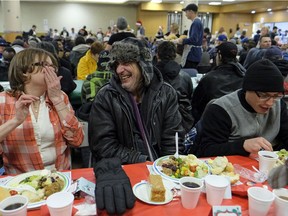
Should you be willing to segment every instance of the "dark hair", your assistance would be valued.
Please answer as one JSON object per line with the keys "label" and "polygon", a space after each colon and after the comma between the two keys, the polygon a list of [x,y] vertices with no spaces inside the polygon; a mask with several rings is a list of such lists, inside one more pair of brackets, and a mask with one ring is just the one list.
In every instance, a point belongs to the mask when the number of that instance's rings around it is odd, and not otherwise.
{"label": "dark hair", "polygon": [[79,45],[80,44],[85,44],[85,38],[82,36],[78,36],[75,40],[75,46]]}
{"label": "dark hair", "polygon": [[210,34],[210,30],[207,26],[205,29],[204,27],[204,33]]}
{"label": "dark hair", "polygon": [[164,42],[160,43],[157,49],[158,58],[162,61],[167,60],[174,60],[176,57],[176,47],[174,43],[170,41],[162,41]]}
{"label": "dark hair", "polygon": [[270,35],[268,34],[267,34],[260,36],[259,42],[260,41],[261,43],[262,38],[266,37],[270,37]]}

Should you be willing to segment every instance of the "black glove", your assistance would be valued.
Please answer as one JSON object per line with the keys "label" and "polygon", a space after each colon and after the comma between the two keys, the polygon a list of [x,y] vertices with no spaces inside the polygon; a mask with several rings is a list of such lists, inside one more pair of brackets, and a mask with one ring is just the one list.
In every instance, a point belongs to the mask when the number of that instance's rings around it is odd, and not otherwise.
{"label": "black glove", "polygon": [[271,187],[274,188],[281,188],[286,186],[287,184],[288,186],[288,160],[286,160],[285,165],[282,165],[272,169],[269,174],[268,178],[268,182]]}
{"label": "black glove", "polygon": [[124,171],[121,166],[121,160],[118,158],[105,158],[95,164],[94,168],[94,172],[96,177],[96,182],[95,195],[97,208],[101,209],[105,209],[110,214],[123,214],[127,208],[133,208],[135,201],[135,197],[132,190],[130,181],[128,177]]}

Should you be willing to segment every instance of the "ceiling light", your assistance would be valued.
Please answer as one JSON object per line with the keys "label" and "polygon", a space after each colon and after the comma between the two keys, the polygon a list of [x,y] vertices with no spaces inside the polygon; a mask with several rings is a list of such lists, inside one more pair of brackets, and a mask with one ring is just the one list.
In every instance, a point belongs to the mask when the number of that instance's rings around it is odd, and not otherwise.
{"label": "ceiling light", "polygon": [[267,9],[268,13],[269,12],[273,10],[270,8]]}
{"label": "ceiling light", "polygon": [[252,10],[251,13],[254,14],[257,12],[254,10]]}
{"label": "ceiling light", "polygon": [[224,2],[234,2],[236,0],[221,0]]}
{"label": "ceiling light", "polygon": [[209,5],[221,5],[221,2],[210,2]]}
{"label": "ceiling light", "polygon": [[151,0],[151,3],[162,3],[162,0]]}
{"label": "ceiling light", "polygon": [[89,3],[87,2],[92,3],[101,3],[116,4],[121,4],[126,2],[129,0],[64,0],[67,2],[84,2]]}
{"label": "ceiling light", "polygon": [[180,4],[184,4],[184,1],[182,0],[181,2],[180,0]]}

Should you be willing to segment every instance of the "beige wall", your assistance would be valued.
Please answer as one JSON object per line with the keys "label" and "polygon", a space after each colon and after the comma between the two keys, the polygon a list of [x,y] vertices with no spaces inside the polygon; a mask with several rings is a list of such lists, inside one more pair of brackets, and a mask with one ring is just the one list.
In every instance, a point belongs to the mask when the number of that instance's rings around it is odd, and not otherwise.
{"label": "beige wall", "polygon": [[[263,19],[264,17],[264,22],[288,22],[288,12],[285,10],[281,10],[283,11],[274,11],[271,13],[266,13],[268,12],[256,14],[253,17],[252,22],[260,22],[262,17]],[[287,28],[288,30],[288,27]]]}
{"label": "beige wall", "polygon": [[[84,25],[86,25],[88,30],[95,32],[101,27],[105,32],[109,25],[114,24],[119,16],[125,16],[127,19],[131,27],[135,29],[135,23],[139,18],[143,23],[146,30],[146,36],[150,37],[154,37],[160,25],[164,27],[164,32],[167,31],[167,12],[176,10],[180,12],[183,7],[181,4],[159,4],[143,3],[139,5],[119,5],[84,3],[67,3],[45,2],[27,2],[21,1],[21,24],[22,28],[18,31],[27,31],[31,28],[32,24],[36,24],[38,32],[46,33],[47,27],[55,29],[56,27],[60,32],[63,27],[66,27],[69,31],[73,26],[77,31]],[[229,28],[231,28],[235,31],[237,23],[239,24],[241,29],[245,28],[248,29],[248,35],[251,35],[253,22],[259,22],[262,17],[264,18],[264,22],[280,22],[287,21],[287,17],[288,13],[284,10],[280,11],[276,11],[271,15],[266,12],[253,14],[237,13],[237,11],[244,12],[240,10],[252,5],[247,4],[246,5],[238,4],[237,5],[224,7],[215,7],[200,5],[199,8],[199,12],[208,12],[213,13],[213,18],[212,33],[215,33],[222,25],[228,34]],[[3,32],[3,23],[2,12],[0,18],[0,32]],[[274,2],[280,6],[281,6],[281,2]],[[254,3],[254,8],[258,5]],[[47,25],[44,24],[47,20]]]}
{"label": "beige wall", "polygon": [[[132,28],[135,28],[136,17],[137,11],[137,6],[133,5],[117,5],[117,6],[109,4],[105,5],[103,4],[81,3],[67,3],[45,2],[21,2],[21,27],[20,31],[28,31],[34,23],[37,25],[37,32],[47,32],[46,27],[59,29],[57,31],[61,31],[64,26],[70,31],[73,26],[77,32],[83,25],[86,25],[88,30],[95,32],[101,27],[105,32],[107,28],[111,23],[116,23],[118,16],[125,16]],[[0,15],[0,32],[4,31],[3,27],[3,23],[2,12]],[[0,2],[0,10],[1,8],[1,0]],[[47,20],[47,25],[44,24]]]}
{"label": "beige wall", "polygon": [[140,11],[138,15],[139,19],[141,20],[143,25],[145,29],[145,33],[148,38],[154,38],[158,30],[159,25],[164,27],[164,33],[168,32],[167,31],[167,12],[159,12],[161,11],[156,12],[144,11]]}
{"label": "beige wall", "polygon": [[235,33],[237,24],[239,24],[240,29],[247,29],[247,35],[253,34],[252,33],[252,19],[253,19],[252,15],[248,14],[243,14],[225,13],[222,13],[218,14],[214,14],[213,17],[213,21],[211,33],[215,34],[215,32],[219,30],[219,28],[223,26],[226,32],[229,33],[229,29],[232,28],[234,33]]}

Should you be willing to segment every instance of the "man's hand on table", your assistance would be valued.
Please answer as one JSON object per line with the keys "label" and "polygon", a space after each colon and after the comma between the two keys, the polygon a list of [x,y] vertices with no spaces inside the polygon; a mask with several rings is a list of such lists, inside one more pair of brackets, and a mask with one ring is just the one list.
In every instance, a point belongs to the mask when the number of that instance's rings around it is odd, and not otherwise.
{"label": "man's hand on table", "polygon": [[246,151],[252,153],[258,153],[258,151],[262,150],[273,151],[272,144],[264,138],[262,137],[256,137],[258,138],[253,138],[245,140],[243,146]]}
{"label": "man's hand on table", "polygon": [[130,181],[128,177],[122,168],[121,164],[121,160],[118,158],[105,158],[95,164],[94,168],[94,172],[96,177],[96,182],[95,195],[97,208],[101,209],[105,209],[110,214],[123,214],[126,210],[126,208],[130,209],[133,208],[136,199],[133,193]]}

